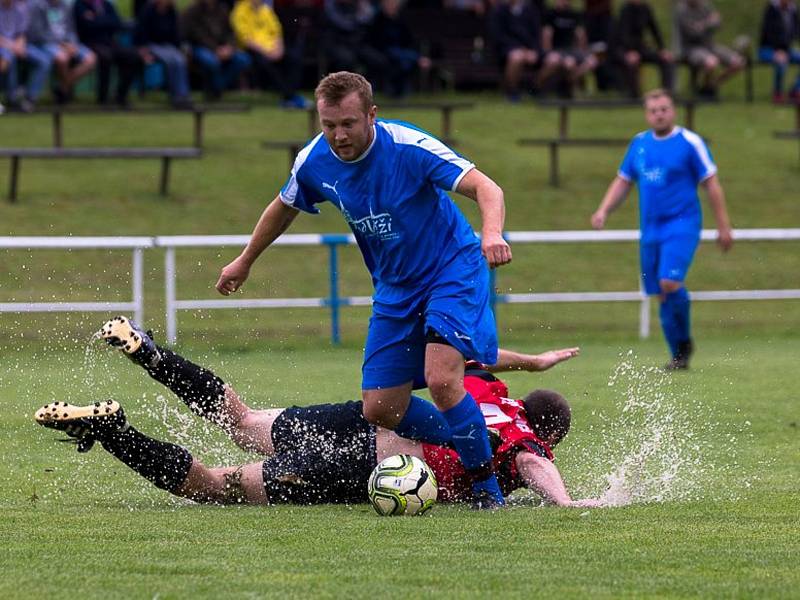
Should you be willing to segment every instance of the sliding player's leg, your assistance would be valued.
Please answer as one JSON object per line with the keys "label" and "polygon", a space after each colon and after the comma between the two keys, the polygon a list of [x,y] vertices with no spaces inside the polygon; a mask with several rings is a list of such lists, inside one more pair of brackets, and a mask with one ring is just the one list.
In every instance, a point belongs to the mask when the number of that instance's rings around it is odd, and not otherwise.
{"label": "sliding player's leg", "polygon": [[169,388],[195,413],[220,426],[242,448],[268,456],[274,453],[270,428],[282,409],[254,410],[247,406],[233,388],[211,371],[194,363],[166,348],[156,345],[149,333],[138,327],[125,317],[119,316],[106,322],[100,330],[100,336],[145,370],[152,378]]}
{"label": "sliding player's leg", "polygon": [[112,455],[159,488],[178,496],[201,502],[228,504],[236,503],[259,504],[267,503],[262,474],[262,462],[236,467],[208,468],[192,456],[188,450],[180,446],[152,438],[140,432],[128,422],[121,406],[116,401],[108,400],[84,406],[76,406],[61,402],[53,402],[42,407],[35,414],[36,422],[46,427],[62,431],[77,441],[79,452],[88,452],[96,441]]}

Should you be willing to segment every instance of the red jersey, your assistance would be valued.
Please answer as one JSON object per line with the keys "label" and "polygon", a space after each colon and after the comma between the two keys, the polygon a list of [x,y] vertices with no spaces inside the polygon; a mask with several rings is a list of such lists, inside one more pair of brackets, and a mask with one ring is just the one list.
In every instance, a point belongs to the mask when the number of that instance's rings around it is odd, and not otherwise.
{"label": "red jersey", "polygon": [[[508,495],[514,490],[525,485],[517,470],[515,459],[519,451],[528,451],[553,461],[553,455],[549,447],[539,439],[530,427],[526,418],[522,401],[508,398],[507,385],[475,363],[468,363],[464,381],[465,389],[473,396],[485,419],[493,444],[493,465],[503,494]],[[471,480],[464,468],[456,451],[451,448],[423,443],[424,458],[435,474],[439,487],[439,501],[467,501],[471,496]]]}

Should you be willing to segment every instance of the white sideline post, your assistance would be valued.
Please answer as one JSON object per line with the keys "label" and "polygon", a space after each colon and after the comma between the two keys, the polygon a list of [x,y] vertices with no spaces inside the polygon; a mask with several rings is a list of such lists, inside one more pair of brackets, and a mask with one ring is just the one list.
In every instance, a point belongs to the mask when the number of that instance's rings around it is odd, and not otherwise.
{"label": "white sideline post", "polygon": [[134,320],[139,326],[143,326],[144,320],[144,305],[143,282],[143,248],[134,248],[132,252],[132,287],[134,311]]}
{"label": "white sideline post", "polygon": [[177,339],[176,291],[175,252],[175,247],[167,247],[165,253],[165,291],[167,342],[169,345],[173,345]]}
{"label": "white sideline post", "polygon": [[639,322],[640,320],[639,333],[640,339],[646,339],[649,337],[650,329],[650,298],[646,293],[640,281],[640,293],[642,297],[640,304],[640,315]]}

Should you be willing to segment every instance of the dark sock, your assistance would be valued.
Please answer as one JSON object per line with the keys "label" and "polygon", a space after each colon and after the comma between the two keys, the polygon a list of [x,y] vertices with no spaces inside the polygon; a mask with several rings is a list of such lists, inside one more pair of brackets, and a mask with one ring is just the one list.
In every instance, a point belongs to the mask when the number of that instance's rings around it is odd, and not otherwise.
{"label": "dark sock", "polygon": [[100,441],[104,449],[159,488],[174,493],[180,488],[186,479],[193,460],[191,453],[181,446],[156,440],[141,433],[130,425],[126,431],[110,433]]}
{"label": "dark sock", "polygon": [[219,412],[224,403],[224,382],[212,372],[189,361],[168,349],[157,347],[161,357],[155,367],[143,366],[150,376],[170,389],[195,413],[216,422],[218,421]]}

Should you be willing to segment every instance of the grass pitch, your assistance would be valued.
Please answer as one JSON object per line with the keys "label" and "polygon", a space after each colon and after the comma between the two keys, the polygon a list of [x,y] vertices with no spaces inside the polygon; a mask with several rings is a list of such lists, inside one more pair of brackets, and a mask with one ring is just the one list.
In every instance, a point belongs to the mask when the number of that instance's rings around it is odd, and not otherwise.
{"label": "grass pitch", "polygon": [[[684,596],[790,597],[800,584],[795,558],[800,550],[797,514],[799,449],[794,375],[797,339],[752,334],[736,345],[724,336],[702,338],[694,371],[665,378],[647,368],[664,360],[661,342],[583,340],[583,356],[543,374],[513,374],[508,379],[512,392],[520,395],[533,386],[561,389],[573,403],[574,427],[556,455],[568,487],[577,495],[602,492],[612,463],[628,460],[627,484],[651,501],[596,511],[542,508],[525,503],[495,514],[474,513],[464,508],[440,505],[423,518],[379,518],[369,506],[271,507],[205,507],[170,499],[98,448],[83,456],[57,441],[58,433],[35,426],[30,415],[41,404],[56,399],[78,402],[113,396],[123,402],[131,421],[145,432],[183,443],[210,465],[255,461],[193,416],[174,398],[121,356],[102,347],[85,353],[68,339],[47,347],[20,344],[4,355],[0,454],[6,458],[0,479],[3,597],[268,597],[272,596],[371,597],[375,595],[463,597],[551,595],[609,597]],[[359,350],[353,346],[331,351],[307,346],[285,351],[211,352],[202,344],[182,351],[216,370],[258,407],[352,399],[358,391]],[[671,476],[648,451],[655,432],[663,435],[658,451],[684,462]],[[622,443],[608,433],[614,424],[627,424]],[[655,427],[636,435],[634,423],[647,428],[648,415],[658,415]]]}

